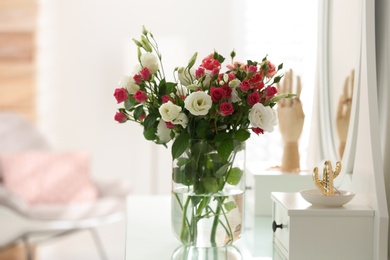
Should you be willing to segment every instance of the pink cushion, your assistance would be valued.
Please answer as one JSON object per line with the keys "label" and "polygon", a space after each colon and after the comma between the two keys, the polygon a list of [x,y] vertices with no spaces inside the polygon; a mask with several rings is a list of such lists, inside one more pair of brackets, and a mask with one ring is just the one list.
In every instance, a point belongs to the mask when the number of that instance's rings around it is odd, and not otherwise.
{"label": "pink cushion", "polygon": [[88,154],[83,152],[60,152],[33,151],[29,152],[24,152],[12,153],[0,155],[0,164],[2,171],[4,186],[8,188],[27,202],[31,204],[60,204],[67,203],[91,201],[97,199],[97,190],[90,177],[90,159]]}

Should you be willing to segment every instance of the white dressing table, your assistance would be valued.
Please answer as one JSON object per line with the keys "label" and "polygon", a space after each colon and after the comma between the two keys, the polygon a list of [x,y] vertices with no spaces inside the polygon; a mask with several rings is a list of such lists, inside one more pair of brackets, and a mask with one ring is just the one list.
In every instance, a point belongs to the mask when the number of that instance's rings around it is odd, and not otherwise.
{"label": "white dressing table", "polygon": [[[180,246],[180,242],[175,238],[171,230],[171,206],[170,196],[129,196],[127,200],[126,235],[126,260],[167,260],[171,259],[173,252]],[[271,217],[260,217],[247,220],[247,226],[242,239],[234,245],[240,250],[243,260],[276,260],[283,259],[279,253],[275,250],[272,240],[272,224]]]}
{"label": "white dressing table", "polygon": [[334,259],[345,260],[363,260],[372,259],[373,251],[373,246],[372,239],[374,232],[374,210],[355,198],[350,202],[341,207],[328,207],[314,206],[304,200],[299,193],[272,192],[273,210],[274,232],[273,236],[275,245],[287,260],[309,260],[313,259],[320,260]]}

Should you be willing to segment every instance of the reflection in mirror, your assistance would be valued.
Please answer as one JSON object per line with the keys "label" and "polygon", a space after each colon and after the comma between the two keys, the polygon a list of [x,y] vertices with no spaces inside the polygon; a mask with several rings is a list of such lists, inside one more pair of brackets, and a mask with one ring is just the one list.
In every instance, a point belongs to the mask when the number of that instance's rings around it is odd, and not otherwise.
{"label": "reflection in mirror", "polygon": [[348,138],[355,130],[351,125],[355,115],[351,114],[351,110],[352,102],[356,102],[353,97],[353,89],[356,89],[355,71],[359,64],[360,56],[360,51],[361,1],[351,0],[340,1],[332,0],[323,0],[321,2],[323,13],[320,12],[322,24],[322,32],[320,46],[322,53],[320,56],[319,69],[320,120],[321,142],[323,160],[329,160],[333,162],[343,160],[343,172],[351,172],[352,168],[353,156],[351,145],[355,144],[352,139]]}

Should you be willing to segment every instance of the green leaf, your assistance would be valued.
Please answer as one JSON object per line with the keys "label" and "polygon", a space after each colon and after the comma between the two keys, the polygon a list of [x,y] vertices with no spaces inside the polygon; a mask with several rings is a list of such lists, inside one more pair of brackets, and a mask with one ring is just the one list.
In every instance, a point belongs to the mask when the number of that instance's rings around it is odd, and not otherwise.
{"label": "green leaf", "polygon": [[189,158],[181,157],[182,158],[178,158],[177,162],[177,166],[179,166],[179,167],[184,165],[188,163],[190,160]]}
{"label": "green leaf", "polygon": [[218,133],[215,137],[215,142],[223,142],[223,141],[231,138],[231,134],[225,132],[222,132]]}
{"label": "green leaf", "polygon": [[247,65],[249,66],[253,65],[256,66],[257,65],[255,61],[254,63],[252,60],[247,60]]}
{"label": "green leaf", "polygon": [[279,63],[277,70],[281,70],[283,67],[283,63],[281,63],[280,65]]}
{"label": "green leaf", "polygon": [[165,84],[166,88],[166,93],[168,94],[172,93],[175,89],[175,88],[177,85],[176,83],[168,82]]}
{"label": "green leaf", "polygon": [[149,130],[149,129],[154,127],[158,117],[159,117],[159,115],[155,113],[151,113],[147,115],[144,121],[144,126],[145,130]]}
{"label": "green leaf", "polygon": [[208,130],[208,126],[209,126],[206,120],[202,119],[197,122],[196,129],[195,131],[199,138],[204,139],[205,139],[208,134],[207,135]]}
{"label": "green leaf", "polygon": [[125,109],[129,111],[132,111],[134,108],[135,103],[136,103],[134,98],[133,97],[129,97],[126,101],[125,99],[124,105]]}
{"label": "green leaf", "polygon": [[250,132],[246,129],[239,129],[235,134],[235,136],[234,136],[237,141],[242,142],[246,141],[250,136]]}
{"label": "green leaf", "polygon": [[189,144],[190,138],[189,134],[184,132],[185,133],[180,134],[175,140],[172,146],[171,152],[172,154],[172,158],[175,159],[181,156],[186,149],[188,148]]}
{"label": "green leaf", "polygon": [[143,107],[141,104],[140,106],[136,107],[134,111],[134,119],[137,120],[139,119],[144,112]]}
{"label": "green leaf", "polygon": [[202,183],[206,191],[206,193],[214,193],[218,192],[218,186],[217,179],[213,177],[206,177],[202,179]]}
{"label": "green leaf", "polygon": [[243,170],[237,167],[235,167],[231,169],[228,176],[227,183],[229,183],[231,185],[237,185],[240,181],[243,175]]}
{"label": "green leaf", "polygon": [[229,201],[231,202],[224,203],[225,210],[227,211],[226,213],[236,208],[237,207],[235,202],[233,201]]}
{"label": "green leaf", "polygon": [[152,127],[148,129],[145,128],[143,134],[146,140],[155,140],[156,138],[156,134],[157,128]]}
{"label": "green leaf", "polygon": [[232,163],[228,163],[219,168],[215,174],[215,176],[220,177],[226,176],[228,170],[231,164]]}
{"label": "green leaf", "polygon": [[234,148],[233,144],[233,140],[232,139],[228,139],[224,141],[223,141],[217,149],[219,155],[223,161],[227,161],[227,160],[229,157]]}

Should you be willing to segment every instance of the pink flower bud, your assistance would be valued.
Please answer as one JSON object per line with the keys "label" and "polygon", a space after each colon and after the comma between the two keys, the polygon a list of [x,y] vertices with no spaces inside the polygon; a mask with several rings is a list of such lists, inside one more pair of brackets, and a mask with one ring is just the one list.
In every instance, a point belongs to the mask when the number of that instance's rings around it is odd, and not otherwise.
{"label": "pink flower bud", "polygon": [[134,94],[134,96],[133,96],[136,101],[140,103],[145,102],[147,100],[147,96],[146,93],[140,90],[137,90]]}
{"label": "pink flower bud", "polygon": [[149,78],[150,74],[151,74],[149,69],[146,67],[144,67],[139,73],[141,76],[143,80],[147,81]]}
{"label": "pink flower bud", "polygon": [[115,121],[120,122],[118,123],[123,123],[127,121],[127,115],[125,113],[121,112],[116,112],[115,116],[114,117]]}
{"label": "pink flower bud", "polygon": [[128,95],[127,91],[123,88],[117,88],[116,90],[115,88],[114,96],[116,99],[118,104],[125,101],[126,99],[127,101]]}

